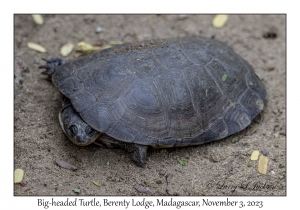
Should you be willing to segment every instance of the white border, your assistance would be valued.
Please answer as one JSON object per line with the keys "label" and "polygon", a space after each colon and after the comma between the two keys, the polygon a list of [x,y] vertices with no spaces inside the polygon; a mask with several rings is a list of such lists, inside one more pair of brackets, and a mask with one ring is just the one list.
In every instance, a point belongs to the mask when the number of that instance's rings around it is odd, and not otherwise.
{"label": "white border", "polygon": [[[2,43],[1,54],[2,67],[0,71],[1,85],[0,89],[1,93],[1,116],[5,116],[0,120],[0,124],[1,131],[6,135],[1,135],[1,184],[0,192],[1,208],[5,209],[18,208],[43,209],[43,207],[38,207],[37,202],[38,198],[51,200],[52,197],[13,197],[13,190],[13,104],[13,37],[13,14],[18,13],[109,13],[215,13],[287,13],[287,77],[287,126],[287,155],[288,162],[287,181],[287,197],[229,197],[230,200],[246,201],[255,200],[261,200],[265,203],[263,209],[274,209],[275,207],[298,206],[299,182],[298,174],[300,174],[298,161],[299,147],[296,145],[300,138],[297,132],[299,121],[300,103],[298,99],[299,95],[300,66],[299,57],[300,52],[299,39],[299,18],[296,4],[289,3],[286,1],[261,1],[254,0],[245,2],[240,0],[230,1],[217,0],[213,1],[161,1],[154,0],[148,1],[132,1],[128,0],[124,1],[61,1],[53,0],[44,2],[28,0],[26,1],[20,1],[6,2],[2,4],[1,21],[1,39]],[[175,197],[176,200],[197,200],[208,199],[212,201],[226,200],[226,197]],[[146,199],[156,201],[156,197],[151,197]],[[172,206],[163,209],[177,209]],[[63,200],[67,197],[54,197]],[[123,199],[126,197],[117,197],[114,199]],[[92,197],[85,197],[88,201]],[[142,197],[135,197],[136,200]],[[115,197],[108,197],[107,198],[112,199]],[[70,209],[75,207],[65,207]],[[99,196],[97,199],[102,200]]]}

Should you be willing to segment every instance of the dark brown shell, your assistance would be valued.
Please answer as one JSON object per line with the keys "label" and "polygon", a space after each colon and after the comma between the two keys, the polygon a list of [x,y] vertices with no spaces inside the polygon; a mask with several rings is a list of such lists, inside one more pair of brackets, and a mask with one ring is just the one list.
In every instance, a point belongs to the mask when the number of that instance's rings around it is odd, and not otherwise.
{"label": "dark brown shell", "polygon": [[125,44],[98,52],[94,54],[72,61],[58,67],[52,78],[54,83],[64,95],[70,99],[74,107],[91,127],[120,141],[156,146],[178,146],[195,145],[220,139],[244,129],[263,108],[263,103],[266,93],[265,88],[249,64],[226,45],[215,40],[199,37],[190,37],[188,38],[166,39]]}

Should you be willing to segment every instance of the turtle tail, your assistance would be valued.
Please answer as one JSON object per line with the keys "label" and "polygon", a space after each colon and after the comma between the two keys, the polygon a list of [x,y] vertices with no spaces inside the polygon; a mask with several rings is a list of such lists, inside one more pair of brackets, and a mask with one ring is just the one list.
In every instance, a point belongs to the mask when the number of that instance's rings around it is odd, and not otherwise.
{"label": "turtle tail", "polygon": [[39,68],[43,68],[47,70],[41,73],[43,74],[50,75],[50,76],[55,73],[56,68],[61,65],[62,65],[67,62],[66,61],[60,58],[54,57],[49,59],[43,58],[43,60],[45,60],[47,62],[46,65],[39,66]]}

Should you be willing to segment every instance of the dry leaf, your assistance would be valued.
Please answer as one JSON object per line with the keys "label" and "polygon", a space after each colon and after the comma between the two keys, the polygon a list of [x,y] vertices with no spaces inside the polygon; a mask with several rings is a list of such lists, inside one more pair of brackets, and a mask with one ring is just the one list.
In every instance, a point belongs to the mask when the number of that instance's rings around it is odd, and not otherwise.
{"label": "dry leaf", "polygon": [[254,150],[251,155],[251,160],[258,160],[259,152],[258,150]]}
{"label": "dry leaf", "polygon": [[151,197],[154,193],[150,190],[146,188],[139,185],[136,185],[135,188],[136,190],[142,193],[144,193],[148,195],[151,195]]}
{"label": "dry leaf", "polygon": [[34,50],[42,53],[46,52],[46,49],[42,46],[38,44],[32,42],[28,42],[27,45],[27,47]]}
{"label": "dry leaf", "polygon": [[284,173],[280,175],[279,174],[279,179],[281,179],[285,178],[286,174]]}
{"label": "dry leaf", "polygon": [[261,155],[259,159],[258,165],[258,169],[259,173],[264,174],[268,173],[267,172],[268,158],[269,157],[262,155]]}
{"label": "dry leaf", "polygon": [[238,137],[237,136],[235,137],[230,141],[233,143],[239,142],[238,141]]}
{"label": "dry leaf", "polygon": [[40,25],[43,24],[44,20],[43,22],[43,19],[42,15],[37,14],[33,14],[35,15],[32,15],[32,17],[35,23]]}
{"label": "dry leaf", "polygon": [[229,15],[216,15],[213,20],[212,23],[212,25],[216,28],[222,28],[226,23],[229,17]]}
{"label": "dry leaf", "polygon": [[77,167],[66,162],[62,160],[58,159],[56,159],[55,162],[60,166],[66,169],[73,170],[77,170]]}
{"label": "dry leaf", "polygon": [[180,165],[185,166],[186,165],[185,161],[181,160],[178,160]]}
{"label": "dry leaf", "polygon": [[81,190],[79,189],[73,189],[74,192],[80,194]]}
{"label": "dry leaf", "polygon": [[95,181],[93,181],[93,184],[99,187],[102,185],[98,182],[96,181]]}
{"label": "dry leaf", "polygon": [[61,47],[60,51],[61,55],[65,57],[65,56],[69,55],[72,51],[74,47],[74,45],[73,44],[69,42],[69,43],[66,44]]}
{"label": "dry leaf", "polygon": [[227,74],[225,74],[222,76],[222,80],[223,82],[226,81],[227,77],[228,77]]}
{"label": "dry leaf", "polygon": [[14,183],[18,183],[22,182],[24,174],[24,171],[21,169],[16,169],[14,173]]}

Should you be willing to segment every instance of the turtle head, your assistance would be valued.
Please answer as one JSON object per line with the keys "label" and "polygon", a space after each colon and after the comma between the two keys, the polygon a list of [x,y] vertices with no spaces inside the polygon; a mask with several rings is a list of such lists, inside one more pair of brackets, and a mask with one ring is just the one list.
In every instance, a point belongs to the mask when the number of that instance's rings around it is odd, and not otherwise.
{"label": "turtle head", "polygon": [[90,144],[94,142],[101,134],[101,133],[90,127],[81,117],[71,105],[70,105],[62,108],[62,109],[59,113],[59,118],[60,124],[64,132],[71,141],[77,145],[81,146],[85,146]]}

